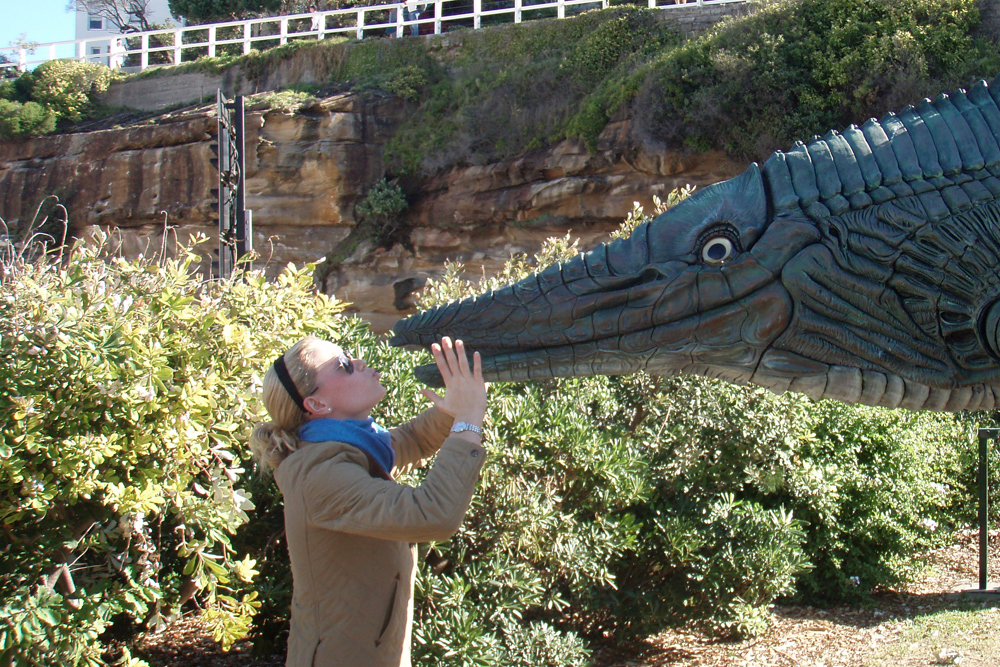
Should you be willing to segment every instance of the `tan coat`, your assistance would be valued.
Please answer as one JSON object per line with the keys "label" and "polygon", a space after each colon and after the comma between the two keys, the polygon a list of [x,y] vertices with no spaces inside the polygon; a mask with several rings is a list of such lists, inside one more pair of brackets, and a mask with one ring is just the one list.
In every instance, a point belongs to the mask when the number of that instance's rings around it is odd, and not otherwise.
{"label": "tan coat", "polygon": [[285,527],[293,577],[293,597],[286,667],[357,667],[410,665],[410,649],[417,542],[444,541],[457,531],[469,506],[485,455],[484,447],[458,436],[447,437],[453,419],[434,408],[391,431],[395,458],[394,476],[420,465],[440,448],[435,462],[418,489],[379,476],[380,469],[361,449],[339,442],[307,443],[279,464],[273,475],[284,497]]}

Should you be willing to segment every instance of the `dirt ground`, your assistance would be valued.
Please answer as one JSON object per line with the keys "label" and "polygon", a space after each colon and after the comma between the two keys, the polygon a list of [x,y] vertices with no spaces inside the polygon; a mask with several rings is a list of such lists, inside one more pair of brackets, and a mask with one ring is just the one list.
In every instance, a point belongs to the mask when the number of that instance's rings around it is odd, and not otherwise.
{"label": "dirt ground", "polygon": [[[722,642],[680,630],[666,632],[627,649],[596,648],[593,655],[595,667],[914,667],[918,665],[961,665],[965,667],[1000,667],[1000,594],[996,583],[990,584],[996,595],[961,594],[960,591],[978,587],[978,534],[970,530],[958,534],[954,545],[924,555],[930,567],[926,576],[906,589],[879,594],[865,607],[838,607],[823,609],[798,606],[774,606],[774,625],[760,637],[742,642]],[[227,654],[221,651],[195,617],[181,620],[166,631],[140,640],[135,651],[154,665],[184,665],[188,667],[276,667],[283,664],[283,656],[253,659],[246,643],[238,644]],[[1000,531],[991,534],[989,567],[993,580],[1000,579]]]}

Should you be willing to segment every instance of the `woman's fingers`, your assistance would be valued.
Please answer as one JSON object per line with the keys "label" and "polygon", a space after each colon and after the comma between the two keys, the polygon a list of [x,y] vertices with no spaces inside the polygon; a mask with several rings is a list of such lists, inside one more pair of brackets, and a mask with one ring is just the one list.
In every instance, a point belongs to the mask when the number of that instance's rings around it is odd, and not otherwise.
{"label": "woman's fingers", "polygon": [[480,354],[476,351],[473,355],[473,360],[471,366],[464,343],[461,339],[453,341],[450,337],[443,337],[440,343],[436,343],[431,346],[433,356],[446,386],[456,377],[482,382],[482,363]]}
{"label": "woman's fingers", "polygon": [[426,398],[431,401],[432,404],[440,408],[444,402],[443,398],[437,394],[437,393],[430,389],[425,388],[420,390],[420,393]]}
{"label": "woman's fingers", "polygon": [[459,339],[455,343],[456,360],[458,364],[459,373],[465,376],[471,376],[468,359],[465,349],[464,341]]}
{"label": "woman's fingers", "polygon": [[449,365],[442,345],[436,343],[431,346],[432,355],[446,385],[452,377],[452,373]]}

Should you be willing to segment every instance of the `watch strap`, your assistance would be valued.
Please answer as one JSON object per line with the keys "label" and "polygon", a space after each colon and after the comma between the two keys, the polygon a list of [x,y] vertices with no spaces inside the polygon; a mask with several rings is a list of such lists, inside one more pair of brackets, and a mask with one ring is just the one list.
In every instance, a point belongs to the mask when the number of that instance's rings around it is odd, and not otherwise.
{"label": "watch strap", "polygon": [[450,432],[455,433],[460,433],[466,431],[471,431],[476,433],[481,436],[483,436],[483,430],[480,426],[462,421],[458,421],[451,427]]}

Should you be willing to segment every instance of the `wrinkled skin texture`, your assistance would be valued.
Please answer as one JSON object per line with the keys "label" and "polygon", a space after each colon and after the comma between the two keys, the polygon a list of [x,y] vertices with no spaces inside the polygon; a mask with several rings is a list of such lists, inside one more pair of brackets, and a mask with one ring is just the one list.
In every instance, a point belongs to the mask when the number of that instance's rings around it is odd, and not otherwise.
{"label": "wrinkled skin texture", "polygon": [[[468,348],[481,351],[486,380],[512,380],[646,371],[653,374],[691,373],[853,403],[932,410],[989,409],[1000,400],[1000,77],[990,86],[985,83],[849,128],[772,155],[761,170],[755,163],[737,178],[710,186],[634,231],[630,238],[612,242],[497,291],[412,316],[395,325],[393,343],[427,346],[446,335],[465,340]],[[416,369],[423,381],[438,384],[432,366]]]}

